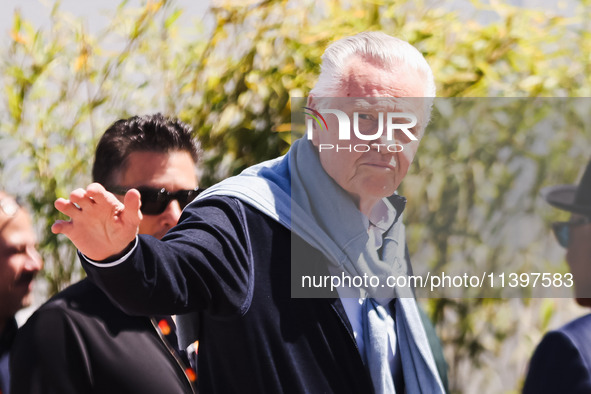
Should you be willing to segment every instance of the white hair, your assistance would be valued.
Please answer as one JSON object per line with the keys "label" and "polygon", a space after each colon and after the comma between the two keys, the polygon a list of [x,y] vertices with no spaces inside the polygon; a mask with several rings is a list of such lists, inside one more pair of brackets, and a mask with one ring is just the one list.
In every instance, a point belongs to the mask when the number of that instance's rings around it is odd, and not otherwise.
{"label": "white hair", "polygon": [[363,32],[354,36],[346,37],[333,43],[327,48],[322,57],[321,71],[317,82],[309,95],[319,97],[338,97],[348,59],[353,56],[358,57],[365,57],[377,61],[378,65],[387,70],[393,70],[401,65],[411,67],[425,76],[425,90],[424,97],[435,97],[436,90],[432,70],[421,53],[414,47],[407,42],[380,32]]}

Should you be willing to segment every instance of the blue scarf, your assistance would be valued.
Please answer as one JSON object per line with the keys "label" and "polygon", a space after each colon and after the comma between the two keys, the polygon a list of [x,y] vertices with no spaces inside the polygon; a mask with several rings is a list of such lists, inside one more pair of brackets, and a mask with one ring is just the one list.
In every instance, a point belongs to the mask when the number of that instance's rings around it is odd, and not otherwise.
{"label": "blue scarf", "polygon": [[[407,275],[410,268],[406,266],[404,229],[401,216],[385,235],[381,260],[376,249],[369,246],[369,236],[363,222],[363,215],[348,194],[324,171],[314,146],[306,138],[295,141],[287,155],[248,168],[239,175],[225,180],[209,188],[199,196],[198,200],[215,195],[223,195],[237,198],[280,223],[325,255],[333,266],[352,276],[379,276],[384,283],[388,275]],[[411,288],[367,288],[372,297],[388,298],[397,297],[395,320],[397,335],[403,367],[404,380],[407,393],[445,393],[443,388]],[[376,362],[367,363],[377,393],[393,393],[392,377],[385,359],[381,359]],[[382,344],[375,344],[377,353],[387,355]]]}

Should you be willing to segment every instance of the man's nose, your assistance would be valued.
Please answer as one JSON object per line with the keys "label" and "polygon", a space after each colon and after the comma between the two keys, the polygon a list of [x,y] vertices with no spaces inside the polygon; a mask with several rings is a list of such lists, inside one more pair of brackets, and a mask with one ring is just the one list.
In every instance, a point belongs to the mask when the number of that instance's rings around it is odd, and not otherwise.
{"label": "man's nose", "polygon": [[178,201],[173,199],[167,206],[164,212],[160,216],[161,224],[171,227],[175,226],[180,218],[182,210]]}
{"label": "man's nose", "polygon": [[378,136],[370,141],[370,145],[373,144],[377,144],[381,145],[386,146],[396,143],[394,138],[390,139],[388,137],[388,133],[384,130],[381,135]]}
{"label": "man's nose", "polygon": [[44,264],[43,260],[41,256],[35,247],[31,246],[27,247],[26,254],[27,260],[25,264],[25,269],[30,272],[34,272],[36,273],[42,269]]}
{"label": "man's nose", "polygon": [[393,134],[389,137],[387,132],[384,130],[382,134],[366,142],[366,144],[370,146],[371,150],[377,151],[383,154],[393,154],[400,150],[399,146],[400,142],[396,138],[395,134]]}

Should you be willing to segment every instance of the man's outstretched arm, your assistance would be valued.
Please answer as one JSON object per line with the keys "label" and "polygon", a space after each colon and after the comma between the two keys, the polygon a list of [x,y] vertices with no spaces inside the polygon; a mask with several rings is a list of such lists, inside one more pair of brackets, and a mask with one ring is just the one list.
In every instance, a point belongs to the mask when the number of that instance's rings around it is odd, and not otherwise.
{"label": "man's outstretched arm", "polygon": [[133,189],[128,191],[122,203],[101,185],[97,183],[92,183],[85,189],[77,189],[72,192],[69,200],[61,198],[55,201],[55,208],[69,217],[70,221],[56,221],[52,227],[52,232],[56,234],[63,234],[69,238],[82,254],[92,260],[99,261],[104,260],[121,253],[133,242],[138,232],[140,222],[142,218],[139,208],[141,203],[139,191]]}
{"label": "man's outstretched arm", "polygon": [[244,209],[238,201],[227,197],[215,197],[194,202],[185,209],[178,224],[161,240],[145,235],[139,235],[135,241],[141,216],[139,194],[134,189],[127,193],[123,204],[98,184],[92,184],[86,190],[80,189],[71,193],[70,200],[57,200],[56,206],[60,212],[70,216],[71,220],[56,222],[52,228],[55,233],[66,234],[85,257],[80,259],[89,278],[104,291],[112,301],[128,314],[148,315],[185,313],[197,309],[208,309],[211,313],[225,315],[244,313],[247,307],[252,293],[252,256]]}

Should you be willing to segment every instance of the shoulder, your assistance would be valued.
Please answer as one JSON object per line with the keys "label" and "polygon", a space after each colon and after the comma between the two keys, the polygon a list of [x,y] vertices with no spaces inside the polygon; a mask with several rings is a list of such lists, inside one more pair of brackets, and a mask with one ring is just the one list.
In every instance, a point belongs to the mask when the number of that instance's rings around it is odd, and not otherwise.
{"label": "shoulder", "polygon": [[32,314],[24,325],[19,329],[12,349],[13,357],[18,354],[25,358],[25,354],[50,351],[51,352],[57,350],[56,346],[60,346],[71,338],[73,331],[76,331],[76,319],[72,318],[72,314],[69,299],[63,294],[59,293],[48,301]]}
{"label": "shoulder", "polygon": [[225,213],[228,215],[235,215],[243,212],[245,204],[237,198],[228,196],[219,195],[216,195],[196,200],[189,204],[184,210],[180,220],[182,222],[184,217],[191,216],[195,216],[199,217],[204,216],[216,216]]}
{"label": "shoulder", "polygon": [[591,339],[591,314],[588,314],[572,321],[559,329],[557,331],[561,332],[577,341],[583,337],[589,342],[589,339]]}
{"label": "shoulder", "polygon": [[[23,338],[27,341],[43,341],[62,336],[67,332],[79,331],[94,326],[99,322],[109,325],[131,318],[114,305],[98,287],[87,279],[85,279],[68,287],[55,295],[46,302],[35,312],[31,316],[20,330],[18,336]],[[55,327],[55,329],[48,330],[47,327]]]}
{"label": "shoulder", "polygon": [[[262,212],[256,207],[235,197],[219,195],[214,195],[195,201],[185,208],[177,226],[174,230],[183,230],[199,228],[205,230],[211,230],[222,229],[226,235],[241,235],[245,237],[244,241],[258,243],[262,240],[266,243],[268,239],[264,237],[270,233],[285,232],[289,234],[289,230],[280,224],[278,220]],[[172,230],[170,234],[175,234]]]}
{"label": "shoulder", "polygon": [[587,315],[572,322],[554,331],[547,333],[537,347],[531,359],[529,369],[524,387],[524,393],[557,393],[561,392],[578,393],[591,392],[591,315]]}
{"label": "shoulder", "polygon": [[591,371],[591,314],[589,314],[573,321],[564,326],[557,331],[557,335],[563,335],[569,342],[577,350],[588,370]]}
{"label": "shoulder", "polygon": [[143,331],[151,327],[150,319],[140,316],[130,316],[114,305],[102,291],[89,280],[85,279],[63,290],[50,299],[37,310],[18,331],[14,345],[13,351],[20,352],[47,352],[55,354],[60,354],[87,346],[89,340],[102,342],[109,341],[114,333],[119,333],[126,330],[136,332]]}
{"label": "shoulder", "polygon": [[75,313],[79,311],[85,313],[103,309],[109,304],[111,304],[106,295],[95,285],[87,279],[82,280],[69,286],[52,297],[41,306],[29,319],[27,323],[34,321],[42,316],[59,313]]}
{"label": "shoulder", "polygon": [[[246,232],[246,217],[245,204],[238,199],[233,197],[216,195],[194,201],[185,208],[181,216],[177,225],[164,239],[170,239],[169,234],[175,238],[182,234],[188,234],[193,231],[200,232],[206,232],[219,235],[232,235],[236,236]],[[177,233],[180,229],[184,233]]]}

